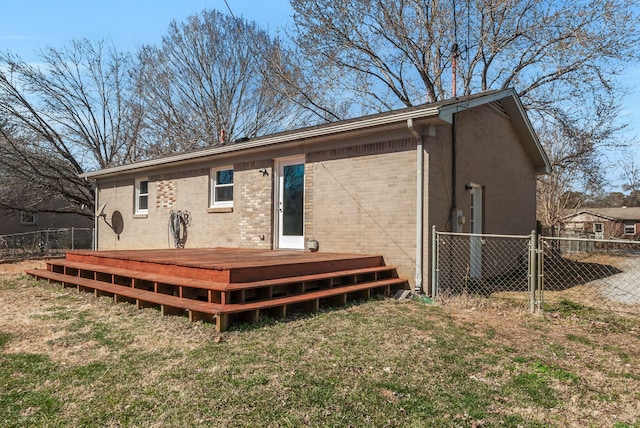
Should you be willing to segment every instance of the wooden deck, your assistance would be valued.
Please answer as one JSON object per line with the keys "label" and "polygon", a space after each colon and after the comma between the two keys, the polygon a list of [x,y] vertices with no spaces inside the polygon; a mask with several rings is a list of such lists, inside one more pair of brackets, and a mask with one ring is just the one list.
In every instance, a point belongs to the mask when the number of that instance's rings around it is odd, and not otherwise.
{"label": "wooden deck", "polygon": [[214,322],[218,331],[223,331],[235,320],[255,322],[263,315],[282,318],[292,311],[316,311],[322,306],[340,306],[351,300],[369,298],[372,293],[388,295],[398,289],[407,288],[407,280],[398,277],[394,266],[385,266],[383,256],[221,248],[199,249],[144,250],[94,252],[90,251],[69,252],[65,260],[48,260],[46,270],[26,270],[29,275],[75,287],[80,291],[92,291],[97,295],[112,295],[115,302],[128,301],[140,307],[159,306],[163,315],[187,313],[191,320],[204,320]]}

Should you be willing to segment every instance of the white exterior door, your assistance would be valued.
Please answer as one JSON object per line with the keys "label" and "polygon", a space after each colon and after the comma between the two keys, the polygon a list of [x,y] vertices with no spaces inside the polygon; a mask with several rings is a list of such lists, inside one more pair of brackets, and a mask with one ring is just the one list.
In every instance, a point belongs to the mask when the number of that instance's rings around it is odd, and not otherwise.
{"label": "white exterior door", "polygon": [[276,248],[283,249],[304,249],[304,161],[304,157],[296,157],[294,158],[288,158],[277,161],[277,181],[278,183],[276,191],[276,219],[277,237]]}
{"label": "white exterior door", "polygon": [[[470,228],[472,234],[482,234],[483,232],[482,226],[483,222],[482,214],[483,212],[483,206],[482,187],[475,184],[471,184],[470,195]],[[482,278],[482,236],[471,236],[470,241],[470,278]]]}

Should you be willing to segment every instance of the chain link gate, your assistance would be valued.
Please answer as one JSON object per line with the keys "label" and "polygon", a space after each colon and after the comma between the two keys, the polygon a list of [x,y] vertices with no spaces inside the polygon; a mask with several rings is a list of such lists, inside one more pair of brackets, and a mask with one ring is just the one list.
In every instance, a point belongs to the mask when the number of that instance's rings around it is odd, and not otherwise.
{"label": "chain link gate", "polygon": [[544,303],[552,303],[564,300],[575,302],[589,307],[596,306],[611,310],[637,312],[640,304],[640,242],[625,240],[603,240],[538,236],[534,231],[529,235],[489,235],[437,232],[434,227],[432,237],[432,297],[446,298],[460,295],[486,297],[501,297],[527,302],[531,312],[542,311]]}
{"label": "chain link gate", "polygon": [[507,235],[471,234],[438,232],[434,227],[432,237],[432,296],[443,298],[461,295],[489,297],[499,294],[506,297],[513,296],[521,298],[525,295],[531,311],[539,299],[536,299],[537,283],[537,273],[531,268],[538,264],[533,260],[537,258],[536,245],[536,235]]}

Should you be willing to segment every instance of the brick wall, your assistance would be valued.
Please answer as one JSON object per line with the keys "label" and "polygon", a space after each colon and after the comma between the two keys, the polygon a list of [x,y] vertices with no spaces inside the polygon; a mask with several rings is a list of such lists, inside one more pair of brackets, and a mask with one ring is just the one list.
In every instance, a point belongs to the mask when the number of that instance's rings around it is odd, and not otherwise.
{"label": "brick wall", "polygon": [[239,163],[234,166],[234,181],[236,182],[234,191],[235,199],[234,203],[237,207],[238,231],[239,235],[237,243],[240,248],[253,248],[268,249],[272,248],[273,201],[273,160],[268,160]]}
{"label": "brick wall", "polygon": [[[99,250],[118,249],[173,248],[173,239],[169,234],[170,211],[185,211],[189,213],[191,222],[187,230],[186,248],[222,246],[231,247],[271,248],[272,196],[272,161],[241,163],[234,165],[234,205],[232,209],[210,209],[210,170],[208,166],[170,173],[132,176],[122,180],[100,181],[100,203],[107,202],[106,212],[109,222],[115,210],[121,211],[124,221],[124,227],[121,235],[116,235],[103,220],[99,222]],[[134,215],[134,188],[135,178],[147,177],[149,181],[149,204],[148,215]],[[260,172],[260,168],[266,168],[267,176]]]}
{"label": "brick wall", "polygon": [[306,175],[307,192],[305,209],[306,221],[306,239],[317,239],[321,251],[384,254],[386,263],[398,265],[400,275],[411,277],[415,266],[415,226],[416,160],[414,138],[377,143],[311,153],[307,154]]}
{"label": "brick wall", "polygon": [[[361,136],[351,141],[329,142],[322,148],[315,147],[305,155],[305,240],[318,240],[321,252],[383,253],[386,263],[398,266],[399,274],[412,280],[415,276],[416,142],[404,129],[395,133]],[[191,216],[186,247],[222,246],[250,248],[273,248],[274,158],[296,154],[282,152],[277,154],[265,154],[265,160],[228,162],[234,169],[234,209],[209,209],[210,164],[201,164],[182,170],[149,176],[149,213],[145,216],[133,216],[135,175],[116,181],[100,180],[100,203],[107,202],[108,220],[115,209],[122,211],[125,230],[117,237],[104,222],[100,222],[99,249],[168,248],[172,241],[167,234],[170,210],[187,210]],[[457,208],[469,219],[469,194],[464,185],[472,181],[484,187],[484,232],[526,234],[535,226],[535,179],[533,168],[505,116],[489,106],[458,114]],[[451,186],[451,126],[438,124],[435,136],[425,137],[424,276],[427,285],[431,226],[436,225],[439,230],[451,230],[450,218],[453,190]],[[468,221],[463,230],[469,232]],[[384,141],[371,142],[373,137]]]}

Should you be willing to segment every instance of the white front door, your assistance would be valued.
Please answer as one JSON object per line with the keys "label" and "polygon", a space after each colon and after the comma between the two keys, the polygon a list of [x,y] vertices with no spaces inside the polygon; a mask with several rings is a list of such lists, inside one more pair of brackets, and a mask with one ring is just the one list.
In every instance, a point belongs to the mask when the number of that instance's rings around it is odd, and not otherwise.
{"label": "white front door", "polygon": [[277,180],[278,184],[276,198],[277,240],[276,247],[280,249],[304,249],[304,157],[297,157],[284,159],[277,161]]}
{"label": "white front door", "polygon": [[[483,232],[482,226],[483,220],[482,216],[483,208],[482,187],[475,184],[471,184],[470,195],[470,228],[472,234],[482,234]],[[482,237],[478,236],[471,236],[470,241],[470,277],[475,278],[482,278]]]}

